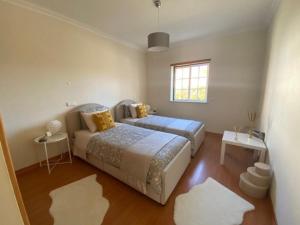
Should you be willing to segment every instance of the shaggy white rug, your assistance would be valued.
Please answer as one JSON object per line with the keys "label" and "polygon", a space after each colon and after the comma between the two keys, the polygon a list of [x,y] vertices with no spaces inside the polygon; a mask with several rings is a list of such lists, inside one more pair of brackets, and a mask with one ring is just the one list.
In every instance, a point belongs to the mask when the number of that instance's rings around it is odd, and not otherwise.
{"label": "shaggy white rug", "polygon": [[176,199],[175,205],[174,220],[177,225],[237,225],[242,223],[243,219],[243,214],[248,211],[253,210],[255,207],[251,204],[234,193],[213,179],[209,177],[203,184],[197,185],[192,188],[189,192],[178,196]]}
{"label": "shaggy white rug", "polygon": [[52,204],[50,208],[50,213],[54,219],[54,225],[99,225],[101,224],[109,206],[109,201],[102,196],[102,187],[96,180],[97,175],[95,174],[59,188],[55,190],[50,192],[50,196],[52,199]]}

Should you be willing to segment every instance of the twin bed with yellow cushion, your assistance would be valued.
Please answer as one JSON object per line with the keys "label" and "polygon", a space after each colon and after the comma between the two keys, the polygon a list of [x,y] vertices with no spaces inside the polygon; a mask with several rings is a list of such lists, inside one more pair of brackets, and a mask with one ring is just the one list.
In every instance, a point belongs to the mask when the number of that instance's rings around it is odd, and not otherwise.
{"label": "twin bed with yellow cushion", "polygon": [[[71,142],[73,154],[100,169],[108,173],[161,204],[165,204],[180,178],[189,164],[191,159],[191,144],[189,140],[180,136],[161,132],[120,123],[114,123],[112,116],[108,108],[98,104],[88,104],[79,106],[68,112],[66,117],[67,129]],[[87,120],[90,124],[90,118],[93,118],[96,131],[92,132],[85,121],[84,116],[89,119]],[[140,116],[143,114],[143,107],[141,107]]]}
{"label": "twin bed with yellow cushion", "polygon": [[[127,108],[132,105],[138,105],[137,107],[144,104],[136,102],[132,100],[125,100],[117,104],[115,108],[115,117],[116,121],[136,126],[150,129],[174,134],[182,136],[187,138],[191,141],[192,147],[192,157],[196,154],[200,147],[204,139],[205,133],[205,124],[201,121],[197,121],[186,119],[180,119],[172,117],[154,115],[150,115],[144,114],[141,116],[136,118],[132,115],[130,110]],[[143,113],[144,107],[138,107],[137,112],[139,110],[141,114]]]}

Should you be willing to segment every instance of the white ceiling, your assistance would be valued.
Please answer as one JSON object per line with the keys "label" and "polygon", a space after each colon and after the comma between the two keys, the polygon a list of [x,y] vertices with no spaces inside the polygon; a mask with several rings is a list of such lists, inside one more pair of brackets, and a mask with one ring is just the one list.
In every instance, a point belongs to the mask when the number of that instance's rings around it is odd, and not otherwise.
{"label": "white ceiling", "polygon": [[[162,0],[162,6],[160,12],[161,30],[170,33],[171,37],[171,43],[215,33],[245,29],[251,29],[259,27],[266,27],[273,12],[272,5],[279,0]],[[96,30],[100,31],[115,39],[123,41],[144,48],[147,42],[147,35],[152,32],[157,31],[157,10],[154,6],[151,0],[25,0],[38,6],[55,12],[89,26]]]}

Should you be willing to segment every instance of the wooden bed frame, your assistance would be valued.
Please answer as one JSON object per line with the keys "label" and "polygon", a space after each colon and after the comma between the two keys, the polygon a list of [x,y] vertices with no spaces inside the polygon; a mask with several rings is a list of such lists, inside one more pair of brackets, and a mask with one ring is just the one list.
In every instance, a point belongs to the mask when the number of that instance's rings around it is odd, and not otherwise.
{"label": "wooden bed frame", "polygon": [[[86,157],[82,154],[84,150],[74,146],[74,133],[85,128],[79,112],[90,112],[108,109],[107,107],[97,104],[92,103],[79,106],[67,113],[66,117],[67,127],[67,131],[71,141],[72,150],[74,155],[81,158],[89,163],[94,166],[111,175],[130,186],[139,191],[138,187],[136,187],[136,182],[132,182],[127,176],[125,172],[110,165],[90,155]],[[147,186],[147,190],[144,194],[159,203],[164,205],[167,201],[173,190],[189,164],[191,159],[191,144],[189,141],[180,151],[174,158],[166,167],[163,171],[162,178],[162,190],[160,194],[158,194],[152,189],[150,185]]]}
{"label": "wooden bed frame", "polygon": [[[193,138],[194,138],[194,146],[192,146],[192,156],[194,156],[196,154],[204,140],[205,136],[205,125],[203,124],[195,134]],[[121,119],[125,118],[124,106],[132,104],[137,103],[137,102],[133,100],[128,99],[120,102],[114,107],[115,111],[115,120],[119,122],[121,122]]]}

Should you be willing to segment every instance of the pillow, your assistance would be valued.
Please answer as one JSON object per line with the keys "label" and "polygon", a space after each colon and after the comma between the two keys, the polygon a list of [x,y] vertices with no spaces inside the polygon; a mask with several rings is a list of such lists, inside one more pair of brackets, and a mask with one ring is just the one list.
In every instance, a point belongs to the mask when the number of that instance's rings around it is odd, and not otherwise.
{"label": "pillow", "polygon": [[104,111],[99,113],[93,114],[93,120],[96,126],[98,131],[104,131],[113,127],[115,127],[115,124],[112,116],[110,111]]}
{"label": "pillow", "polygon": [[142,103],[136,103],[134,104],[130,104],[129,107],[130,113],[132,118],[137,118],[137,114],[136,107],[140,105],[142,105]]}
{"label": "pillow", "polygon": [[123,105],[123,110],[124,116],[123,114],[124,118],[127,118],[131,116],[130,112],[129,105]]}
{"label": "pillow", "polygon": [[93,114],[95,114],[103,112],[108,111],[107,109],[104,110],[92,112],[81,112],[81,116],[83,119],[85,123],[85,124],[90,131],[94,133],[95,132],[97,131],[97,127],[93,120]]}
{"label": "pillow", "polygon": [[140,118],[142,118],[148,116],[147,109],[146,105],[138,105],[136,108],[137,117]]}

